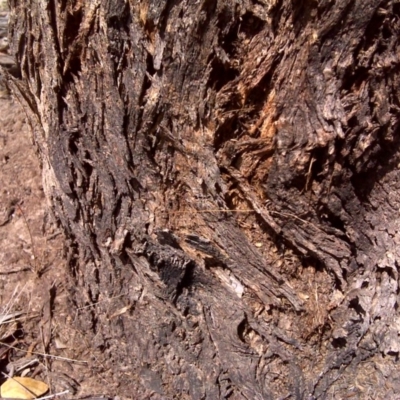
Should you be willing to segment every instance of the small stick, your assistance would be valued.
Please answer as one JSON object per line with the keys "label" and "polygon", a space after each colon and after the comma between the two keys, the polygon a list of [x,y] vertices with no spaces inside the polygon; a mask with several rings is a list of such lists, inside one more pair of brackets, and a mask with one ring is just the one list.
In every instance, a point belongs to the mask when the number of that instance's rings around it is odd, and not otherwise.
{"label": "small stick", "polygon": [[20,268],[22,269],[18,269],[7,271],[0,271],[0,275],[9,275],[22,272],[27,271],[32,271],[32,268]]}
{"label": "small stick", "polygon": [[307,173],[307,177],[306,184],[303,190],[307,192],[308,190],[311,177],[312,167],[314,163],[316,160],[313,156],[312,159],[310,161],[309,168]]}
{"label": "small stick", "polygon": [[[47,353],[47,345],[46,347],[43,333],[43,326],[40,326],[40,331],[42,344],[44,353]],[[49,364],[48,359],[46,356],[44,360],[46,371],[48,373],[49,371]],[[48,374],[47,375],[46,373],[47,377],[48,377]],[[50,324],[50,321],[49,322]]]}
{"label": "small stick", "polygon": [[321,231],[319,232],[324,232],[324,231],[312,223],[299,217],[294,214],[289,213],[285,213],[274,211],[270,211],[271,214],[275,214],[283,216],[291,217],[296,219],[304,223],[314,227],[315,229]]}
{"label": "small stick", "polygon": [[[176,211],[173,212],[177,213],[206,213],[219,212],[244,213],[250,213],[254,212],[258,214],[259,214],[259,211],[255,210],[241,210],[243,209],[235,210],[213,209],[209,209],[205,210],[194,210]],[[295,218],[296,219],[304,223],[312,226],[316,229],[322,232],[324,231],[315,225],[314,224],[295,215],[296,214],[282,212],[274,211],[268,211],[272,214]]]}
{"label": "small stick", "polygon": [[52,398],[66,394],[67,394],[71,391],[68,390],[63,391],[65,392],[61,392],[46,396],[34,399],[37,400],[43,400],[52,399]]}
{"label": "small stick", "polygon": [[[87,361],[72,359],[64,357],[47,354],[40,353],[38,352],[33,352],[33,351],[29,353],[32,354],[39,355],[41,356],[56,359],[64,361],[79,363],[84,364],[88,364],[88,362]],[[11,345],[9,345],[3,342],[0,342],[0,344],[9,348],[16,349],[14,350],[22,351],[26,353],[28,353],[28,351]]]}

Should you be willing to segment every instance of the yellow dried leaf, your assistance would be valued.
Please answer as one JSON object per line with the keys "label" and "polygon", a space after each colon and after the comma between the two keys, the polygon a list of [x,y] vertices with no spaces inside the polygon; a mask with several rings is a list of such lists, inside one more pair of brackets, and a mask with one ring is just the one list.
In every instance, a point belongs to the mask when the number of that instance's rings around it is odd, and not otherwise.
{"label": "yellow dried leaf", "polygon": [[14,377],[16,378],[9,379],[2,384],[0,388],[0,396],[3,398],[26,399],[33,399],[36,397],[42,396],[44,394],[49,390],[48,385],[43,382],[31,378],[25,377]]}
{"label": "yellow dried leaf", "polygon": [[112,315],[111,315],[110,319],[115,318],[115,317],[123,314],[129,310],[130,308],[131,310],[132,305],[127,305],[129,306],[126,306],[122,308]]}
{"label": "yellow dried leaf", "polygon": [[307,294],[300,292],[298,294],[297,292],[298,297],[301,297],[299,298],[305,301],[308,300],[310,296]]}

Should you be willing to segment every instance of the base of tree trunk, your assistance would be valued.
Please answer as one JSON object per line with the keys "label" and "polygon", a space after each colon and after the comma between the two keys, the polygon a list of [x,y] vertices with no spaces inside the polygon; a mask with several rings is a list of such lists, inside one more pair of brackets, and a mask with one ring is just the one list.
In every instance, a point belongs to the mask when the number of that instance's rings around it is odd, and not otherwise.
{"label": "base of tree trunk", "polygon": [[[399,204],[399,17],[400,9],[394,1],[361,0],[313,1],[144,1],[98,0],[86,3],[68,1],[33,4],[20,0],[12,0],[11,39],[23,80],[9,77],[9,85],[26,110],[43,167],[43,184],[56,218],[68,237],[66,245],[72,277],[71,308],[99,304],[79,314],[78,327],[92,336],[92,344],[110,354],[110,362],[133,377],[124,384],[128,395],[138,398],[239,399],[316,398],[373,397],[381,390],[392,399],[397,391],[400,318],[398,314]],[[110,310],[101,300],[121,295]],[[382,389],[382,377],[371,382],[370,377],[385,376],[390,387]]]}

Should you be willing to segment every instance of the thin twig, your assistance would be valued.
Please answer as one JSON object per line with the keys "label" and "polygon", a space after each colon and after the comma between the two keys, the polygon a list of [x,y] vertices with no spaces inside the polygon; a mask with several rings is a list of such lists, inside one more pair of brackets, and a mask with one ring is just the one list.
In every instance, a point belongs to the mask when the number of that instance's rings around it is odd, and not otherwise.
{"label": "thin twig", "polygon": [[[88,364],[88,362],[87,361],[72,359],[64,357],[47,354],[40,353],[31,351],[30,354],[40,355],[41,356],[56,359],[64,361],[79,363],[84,364]],[[9,348],[16,349],[14,350],[22,351],[26,353],[28,353],[28,351],[5,343],[0,341],[0,344]]]}
{"label": "thin twig", "polygon": [[289,213],[285,213],[274,211],[270,211],[271,214],[277,214],[282,216],[286,216],[294,218],[306,224],[313,226],[313,227],[321,232],[325,232],[324,231],[312,223],[299,217],[294,214]]}
{"label": "thin twig", "polygon": [[[10,299],[5,307],[2,311],[3,314],[8,314],[17,300],[18,298],[25,288],[26,284],[24,287],[22,291],[21,290],[17,296],[17,294],[19,287],[19,283],[18,283],[13,292]],[[15,301],[14,299],[15,296]]]}
{"label": "thin twig", "polygon": [[25,313],[20,311],[18,312],[16,312],[8,314],[0,314],[0,325],[7,323],[13,322],[15,321],[15,317],[18,317]]}
{"label": "thin twig", "polygon": [[22,321],[26,321],[27,319],[31,319],[39,317],[40,315],[36,314],[38,315],[33,315],[29,317],[30,316],[25,316],[20,318],[16,318],[11,320],[6,321],[2,321],[0,324],[0,325],[12,323]]}
{"label": "thin twig", "polygon": [[302,192],[304,191],[307,192],[309,187],[309,185],[311,178],[312,167],[314,163],[316,160],[313,156],[312,159],[310,161],[309,168],[307,173],[307,177],[305,186]]}
{"label": "thin twig", "polygon": [[[241,209],[237,210],[215,209],[209,209],[205,210],[192,210],[176,211],[173,212],[177,213],[210,213],[214,212],[233,213],[251,213],[253,212],[260,213],[256,210],[243,210]],[[313,226],[313,227],[321,232],[325,232],[320,228],[318,227],[314,224],[297,216],[294,214],[275,211],[268,211],[272,214],[273,214],[290,217],[294,218],[306,224]]]}
{"label": "thin twig", "polygon": [[[47,351],[47,347],[45,344],[43,332],[43,326],[40,326],[40,333],[43,349],[43,351],[46,355]],[[48,359],[46,356],[44,360],[45,368],[47,373],[46,375],[48,380],[49,364]],[[49,322],[50,324],[50,321]]]}
{"label": "thin twig", "polygon": [[68,390],[63,391],[65,392],[61,392],[46,396],[35,399],[36,400],[44,400],[51,399],[55,397],[70,393],[70,391]]}
{"label": "thin twig", "polygon": [[9,275],[18,273],[28,271],[32,271],[32,268],[20,268],[22,269],[18,269],[7,271],[0,271],[0,275]]}
{"label": "thin twig", "polygon": [[[19,291],[19,283],[18,283],[15,288],[9,300],[6,305],[2,308],[0,318],[1,320],[1,316],[12,314],[11,311],[13,307],[16,303],[19,297],[24,291],[27,284],[26,282],[21,291]],[[0,338],[6,338],[2,335],[6,334],[2,332],[2,324],[0,324]],[[3,320],[1,322],[3,323],[8,322]],[[22,311],[21,314],[25,314]]]}

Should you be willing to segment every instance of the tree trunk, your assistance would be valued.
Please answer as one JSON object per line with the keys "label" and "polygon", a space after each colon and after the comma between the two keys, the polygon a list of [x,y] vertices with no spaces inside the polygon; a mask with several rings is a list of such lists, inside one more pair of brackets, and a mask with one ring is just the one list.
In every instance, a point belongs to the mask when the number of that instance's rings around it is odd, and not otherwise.
{"label": "tree trunk", "polygon": [[[43,167],[44,189],[55,216],[66,233],[69,262],[76,286],[70,290],[73,307],[85,307],[79,314],[78,325],[108,357],[107,367],[121,374],[121,394],[141,398],[219,399],[338,398],[392,398],[400,391],[399,346],[400,317],[398,312],[400,241],[399,61],[400,3],[394,0],[145,0],[41,1],[11,0],[11,44],[21,70],[22,80],[8,76],[10,88],[25,106]],[[118,296],[111,306],[102,300]]]}

